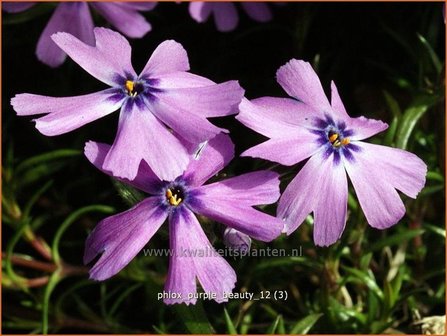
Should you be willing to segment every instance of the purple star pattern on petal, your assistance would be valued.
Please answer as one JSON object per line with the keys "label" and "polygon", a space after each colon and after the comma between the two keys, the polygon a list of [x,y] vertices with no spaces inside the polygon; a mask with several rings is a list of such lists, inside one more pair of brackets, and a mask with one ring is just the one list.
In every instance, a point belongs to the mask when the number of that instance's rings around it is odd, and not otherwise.
{"label": "purple star pattern on petal", "polygon": [[[197,299],[194,295],[197,291],[196,282],[198,280],[205,292],[213,293],[217,302],[227,301],[225,294],[231,292],[236,282],[236,274],[224,258],[215,251],[201,227],[194,213],[205,215],[237,230],[241,236],[247,235],[263,241],[270,241],[280,235],[283,225],[281,219],[265,214],[253,207],[257,205],[274,203],[279,197],[279,181],[278,174],[268,171],[258,171],[206,185],[202,184],[221,170],[234,156],[234,146],[228,135],[222,133],[207,142],[197,158],[192,158],[184,174],[171,181],[160,181],[145,163],[141,163],[137,177],[134,181],[120,180],[151,194],[147,198],[128,211],[107,218],[100,222],[87,239],[84,259],[86,263],[91,262],[98,254],[102,255],[90,271],[90,278],[98,280],[103,280],[116,274],[129,263],[151,238],[167,217],[169,221],[170,247],[171,251],[169,269],[165,289],[166,293],[176,293],[176,297],[165,298],[164,302],[168,304],[180,303],[195,304]],[[107,145],[88,142],[85,148],[85,156],[98,168],[104,171],[103,166],[111,147]]]}

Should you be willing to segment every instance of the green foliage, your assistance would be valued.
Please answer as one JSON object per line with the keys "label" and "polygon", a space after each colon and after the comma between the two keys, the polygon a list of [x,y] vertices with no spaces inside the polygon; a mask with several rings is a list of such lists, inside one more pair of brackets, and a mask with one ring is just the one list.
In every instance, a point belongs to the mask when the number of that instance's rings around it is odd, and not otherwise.
{"label": "green foliage", "polygon": [[188,306],[184,304],[175,305],[174,308],[175,312],[178,314],[178,318],[182,321],[189,332],[193,334],[210,334],[214,333],[214,330],[210,323],[204,310],[202,302],[198,301],[197,304]]}

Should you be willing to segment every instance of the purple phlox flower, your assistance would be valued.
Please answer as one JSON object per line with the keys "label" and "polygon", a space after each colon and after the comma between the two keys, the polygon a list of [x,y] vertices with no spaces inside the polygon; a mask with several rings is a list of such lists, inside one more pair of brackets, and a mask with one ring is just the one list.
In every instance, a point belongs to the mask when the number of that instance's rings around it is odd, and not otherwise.
{"label": "purple phlox flower", "polygon": [[246,253],[250,250],[251,246],[251,240],[250,236],[230,227],[226,228],[223,235],[223,239],[225,246],[226,246],[231,249],[234,250],[238,251],[242,253]]}
{"label": "purple phlox flower", "polygon": [[[90,271],[90,278],[97,280],[104,280],[116,274],[131,261],[153,236],[167,218],[169,222],[170,250],[170,259],[165,292],[180,294],[181,298],[177,297],[164,298],[166,304],[180,303],[193,304],[197,301],[192,295],[196,292],[196,278],[199,281],[204,291],[215,294],[217,303],[226,301],[224,294],[232,291],[236,281],[235,272],[222,256],[214,250],[199,223],[194,213],[208,217],[231,227],[258,240],[270,241],[280,235],[283,226],[282,221],[252,207],[256,205],[274,203],[279,197],[279,179],[277,173],[269,171],[257,171],[210,184],[203,185],[205,181],[217,174],[234,157],[234,146],[228,135],[221,133],[207,143],[197,159],[192,159],[184,174],[171,181],[161,181],[143,161],[140,166],[139,172],[134,181],[120,180],[149,194],[147,198],[129,210],[105,219],[98,224],[87,239],[84,257],[85,264],[91,262],[98,254],[102,254]],[[88,141],[85,148],[85,155],[97,168],[101,168],[111,146]]]}
{"label": "purple phlox flower", "polygon": [[[214,18],[217,29],[222,32],[226,32],[234,30],[238,26],[239,17],[235,3],[231,2],[206,2],[194,1],[189,4],[189,11],[192,18],[199,23],[203,23],[212,15]],[[272,12],[266,3],[260,2],[241,2],[240,4],[248,16],[252,19],[259,22],[266,22],[272,20]]]}
{"label": "purple phlox flower", "polygon": [[416,197],[425,184],[425,179],[427,168],[424,162],[415,155],[403,150],[368,143],[361,141],[386,129],[388,125],[380,121],[362,117],[349,118],[333,81],[331,85],[332,92],[331,103],[327,99],[317,75],[309,63],[293,59],[277,71],[277,81],[289,95],[296,99],[265,97],[250,101],[243,100],[237,120],[271,139],[246,151],[241,155],[266,159],[289,166],[309,158],[302,169],[287,187],[280,199],[277,214],[285,223],[285,233],[290,234],[299,227],[309,213],[314,212],[314,240],[317,245],[326,246],[334,243],[342,234],[347,218],[347,206],[348,188],[346,172],[349,176],[367,220],[372,227],[383,229],[395,224],[404,216],[405,208],[397,190],[412,198]]}
{"label": "purple phlox flower", "polygon": [[[54,33],[61,32],[69,33],[76,37],[85,43],[94,46],[95,43],[94,26],[89,7],[91,7],[102,16],[114,27],[119,31],[128,37],[135,38],[141,38],[151,30],[151,25],[138,11],[150,11],[156,6],[157,2],[61,2],[58,5],[43,31],[37,44],[36,55],[40,61],[52,67],[59,67],[65,60],[67,54],[52,41],[51,37]],[[15,13],[26,10],[36,3],[3,3],[3,9],[8,12]]]}
{"label": "purple phlox flower", "polygon": [[[183,172],[189,161],[189,155],[180,138],[196,145],[212,138],[223,130],[210,123],[208,117],[224,116],[236,113],[237,107],[244,93],[237,81],[230,81],[220,84],[216,84],[210,80],[187,72],[189,65],[187,54],[182,45],[172,40],[165,41],[156,48],[140,75],[136,74],[131,64],[131,48],[127,40],[117,32],[103,28],[94,28],[96,47],[89,46],[68,33],[56,33],[52,38],[72,59],[93,76],[112,87],[101,91],[85,95],[72,97],[50,97],[25,93],[17,95],[10,101],[18,115],[23,116],[50,113],[35,120],[36,128],[45,135],[52,136],[66,133],[120,109],[118,128],[115,140],[103,163],[103,169],[113,173],[117,177],[132,179],[136,176],[141,160],[145,160],[158,177],[164,180],[172,180]],[[172,129],[173,133],[166,126]]]}
{"label": "purple phlox flower", "polygon": [[37,3],[33,2],[28,2],[22,1],[24,2],[2,2],[1,7],[2,5],[2,10],[9,13],[18,13],[26,10],[32,7]]}

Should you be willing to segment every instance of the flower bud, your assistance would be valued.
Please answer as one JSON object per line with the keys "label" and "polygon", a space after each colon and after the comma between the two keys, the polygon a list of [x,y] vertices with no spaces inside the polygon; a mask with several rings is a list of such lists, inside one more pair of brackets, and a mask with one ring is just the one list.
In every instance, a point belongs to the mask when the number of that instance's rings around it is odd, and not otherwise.
{"label": "flower bud", "polygon": [[224,244],[229,248],[236,250],[240,252],[245,253],[249,251],[251,246],[251,238],[247,235],[235,229],[231,228],[226,228],[223,235]]}

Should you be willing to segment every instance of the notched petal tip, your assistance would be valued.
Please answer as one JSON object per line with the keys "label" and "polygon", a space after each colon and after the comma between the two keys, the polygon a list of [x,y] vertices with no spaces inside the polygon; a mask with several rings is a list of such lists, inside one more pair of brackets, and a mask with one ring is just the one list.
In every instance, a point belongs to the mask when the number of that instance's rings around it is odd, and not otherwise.
{"label": "notched petal tip", "polygon": [[313,69],[309,63],[302,60],[295,59],[291,59],[283,65],[279,67],[279,68],[276,73],[276,77],[277,81],[279,81],[281,76],[286,72],[291,71],[289,70],[295,71],[294,67],[309,67],[313,70]]}
{"label": "notched petal tip", "polygon": [[29,104],[32,103],[33,97],[37,96],[32,94],[26,93],[20,93],[11,98],[10,103],[17,115],[18,116],[26,116],[40,114],[45,114],[45,112],[37,112],[37,113],[32,109],[29,108]]}
{"label": "notched petal tip", "polygon": [[75,37],[69,33],[63,32],[56,32],[50,36],[53,41],[58,45],[63,42],[64,39],[69,38],[77,38]]}
{"label": "notched petal tip", "polygon": [[163,302],[167,305],[181,304],[185,304],[187,306],[191,305],[195,305],[197,303],[197,299],[186,299],[186,300],[182,298],[183,299],[164,299]]}
{"label": "notched petal tip", "polygon": [[98,145],[98,143],[94,141],[90,140],[86,142],[84,146],[84,153],[87,157],[88,155],[86,154],[91,153],[96,149],[97,149]]}
{"label": "notched petal tip", "polygon": [[96,27],[95,26],[94,31],[95,36],[100,33],[104,33],[113,35],[118,36],[121,38],[124,38],[121,34],[111,29],[104,27]]}
{"label": "notched petal tip", "polygon": [[169,73],[187,71],[191,70],[187,52],[182,44],[174,40],[165,40],[158,45],[153,52],[140,75],[161,75]]}
{"label": "notched petal tip", "polygon": [[101,168],[105,158],[111,147],[110,145],[105,144],[93,141],[89,140],[91,141],[86,142],[84,148],[84,154],[90,162],[100,169],[100,166]]}

